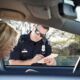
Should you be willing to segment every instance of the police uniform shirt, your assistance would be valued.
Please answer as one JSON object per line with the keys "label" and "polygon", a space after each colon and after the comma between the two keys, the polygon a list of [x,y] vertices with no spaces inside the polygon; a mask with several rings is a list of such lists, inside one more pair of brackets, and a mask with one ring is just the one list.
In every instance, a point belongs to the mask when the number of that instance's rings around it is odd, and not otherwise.
{"label": "police uniform shirt", "polygon": [[46,57],[47,56],[51,54],[51,47],[48,43],[48,42],[47,40],[45,44],[45,54],[44,51],[43,53],[44,49],[41,48],[44,48],[44,45],[42,44],[44,44],[42,40],[41,40],[37,42],[32,41],[30,38],[30,34],[26,35],[22,35],[19,42],[18,41],[18,45],[14,48],[14,50],[10,55],[10,59],[17,60],[26,60],[31,59],[37,54],[41,54]]}

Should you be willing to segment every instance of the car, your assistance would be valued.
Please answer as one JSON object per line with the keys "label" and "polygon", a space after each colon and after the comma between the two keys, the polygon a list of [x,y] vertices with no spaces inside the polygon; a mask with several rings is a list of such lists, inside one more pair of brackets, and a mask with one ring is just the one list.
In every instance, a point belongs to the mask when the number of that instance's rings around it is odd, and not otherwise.
{"label": "car", "polygon": [[[12,20],[24,22],[28,22],[38,24],[47,25],[45,26],[50,27],[65,31],[75,34],[80,35],[80,22],[78,18],[78,13],[76,11],[77,8],[79,7],[80,3],[78,0],[0,0],[0,18],[3,20]],[[80,80],[80,59],[79,54],[76,60],[75,65],[69,66],[66,65],[62,66],[43,66],[45,67],[37,66],[20,66],[14,65],[16,66],[9,65],[5,65],[4,63],[4,59],[1,66],[3,68],[0,68],[5,70],[0,71],[0,75],[4,75],[2,77],[5,75],[7,75],[6,78],[7,80],[7,78],[12,79],[13,75],[18,75],[14,78],[16,79],[20,77],[19,75],[27,75],[26,79],[28,77],[30,79],[40,79],[38,78],[42,79],[47,80],[50,78],[52,79],[50,80],[55,80],[53,79],[60,80],[60,79],[62,80],[66,79],[71,80]],[[21,78],[24,80],[24,77]],[[74,58],[73,59],[74,61]]]}

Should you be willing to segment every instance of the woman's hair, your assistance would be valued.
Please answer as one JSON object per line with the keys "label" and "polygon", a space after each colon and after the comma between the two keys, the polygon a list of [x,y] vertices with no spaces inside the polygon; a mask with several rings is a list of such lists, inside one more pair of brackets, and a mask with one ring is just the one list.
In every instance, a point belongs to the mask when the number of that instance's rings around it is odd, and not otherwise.
{"label": "woman's hair", "polygon": [[[2,58],[9,53],[11,53],[9,51],[10,49],[14,48],[14,45],[16,41],[17,35],[18,37],[18,32],[11,27],[11,26],[6,23],[2,21],[0,21],[0,58]],[[11,48],[11,47],[12,47],[12,48]]]}

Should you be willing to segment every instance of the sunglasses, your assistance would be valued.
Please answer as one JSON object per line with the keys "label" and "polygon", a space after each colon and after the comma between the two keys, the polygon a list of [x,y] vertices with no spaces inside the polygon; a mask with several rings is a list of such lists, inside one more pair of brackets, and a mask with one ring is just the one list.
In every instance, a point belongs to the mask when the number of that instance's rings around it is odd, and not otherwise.
{"label": "sunglasses", "polygon": [[37,29],[36,28],[35,32],[38,36],[39,34],[41,38],[42,36],[42,38],[45,37],[46,34],[39,33],[41,32]]}

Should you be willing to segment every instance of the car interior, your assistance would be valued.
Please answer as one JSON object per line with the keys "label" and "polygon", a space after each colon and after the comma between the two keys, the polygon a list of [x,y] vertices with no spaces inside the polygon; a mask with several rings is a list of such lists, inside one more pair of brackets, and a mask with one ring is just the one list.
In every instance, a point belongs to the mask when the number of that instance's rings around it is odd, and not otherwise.
{"label": "car interior", "polygon": [[[53,54],[58,56],[54,59],[56,59],[57,65],[55,66],[27,66],[19,65],[21,66],[15,65],[9,65],[9,56],[2,60],[0,68],[0,75],[28,75],[28,77],[33,76],[34,76],[37,78],[38,78],[37,76],[42,76],[42,80],[44,76],[45,77],[44,79],[48,80],[49,77],[54,80],[54,79],[58,80],[62,79],[61,80],[67,79],[72,80],[80,80],[80,44],[80,14],[80,1],[78,0],[0,0],[0,20],[2,20],[11,24],[12,25],[16,25],[15,29],[19,30],[21,33],[21,35],[29,33],[32,29],[33,27],[31,26],[38,24],[44,25],[50,28],[49,33],[46,37],[50,42],[51,40],[51,44],[53,48],[53,52],[55,52],[55,54]],[[57,39],[53,37],[55,37],[55,35],[58,35],[58,38],[60,42],[61,43],[56,42]],[[65,39],[63,42],[59,39],[64,39],[63,38],[65,35]],[[72,49],[74,49],[70,52],[68,51]],[[63,43],[67,43],[67,45],[65,44]],[[68,42],[71,41],[71,43]],[[75,39],[75,43],[74,41]],[[58,32],[60,33],[57,33]]]}

